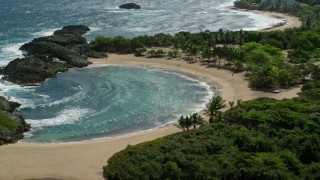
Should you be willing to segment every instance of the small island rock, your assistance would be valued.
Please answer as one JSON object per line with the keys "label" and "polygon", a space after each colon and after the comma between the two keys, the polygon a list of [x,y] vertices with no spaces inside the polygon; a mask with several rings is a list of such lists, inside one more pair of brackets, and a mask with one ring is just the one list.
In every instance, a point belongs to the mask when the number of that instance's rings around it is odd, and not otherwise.
{"label": "small island rock", "polygon": [[67,68],[66,64],[57,62],[53,62],[50,58],[51,57],[41,56],[29,56],[31,57],[22,58],[14,59],[16,60],[10,62],[3,70],[3,74],[5,74],[4,79],[12,82],[17,84],[26,85],[32,85],[45,81],[46,78],[53,77],[59,72],[62,72],[67,70]]}
{"label": "small island rock", "polygon": [[133,3],[125,3],[127,4],[123,4],[118,7],[121,9],[141,9],[141,6],[137,4]]}

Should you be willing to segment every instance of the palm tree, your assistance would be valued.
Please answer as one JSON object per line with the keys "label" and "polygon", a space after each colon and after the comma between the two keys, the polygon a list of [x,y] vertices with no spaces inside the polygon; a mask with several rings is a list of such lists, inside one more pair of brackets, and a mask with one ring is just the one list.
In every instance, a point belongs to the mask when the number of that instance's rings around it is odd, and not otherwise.
{"label": "palm tree", "polygon": [[233,101],[229,101],[229,105],[231,110],[233,110],[233,109],[235,102]]}
{"label": "palm tree", "polygon": [[184,130],[182,131],[185,131],[186,123],[186,119],[182,116],[181,116],[178,122],[179,122],[179,126]]}
{"label": "palm tree", "polygon": [[202,125],[204,124],[204,120],[201,116],[196,113],[194,113],[193,115],[192,113],[192,117],[191,115],[193,122],[192,120],[192,124],[194,128],[195,130],[197,125],[203,126]]}
{"label": "palm tree", "polygon": [[240,48],[243,44],[243,30],[242,28],[239,32],[239,37],[238,35],[239,39],[238,37],[238,43],[240,46]]}
{"label": "palm tree", "polygon": [[216,116],[218,114],[219,110],[226,107],[225,103],[225,99],[224,101],[221,96],[216,96],[211,99],[207,105],[206,115],[207,114],[209,114],[211,116]]}
{"label": "palm tree", "polygon": [[212,52],[210,48],[211,47],[203,47],[202,49],[201,56],[203,59],[207,59],[208,62],[210,60],[212,56]]}
{"label": "palm tree", "polygon": [[189,129],[192,125],[193,121],[191,117],[186,116],[185,121],[185,126],[188,132]]}

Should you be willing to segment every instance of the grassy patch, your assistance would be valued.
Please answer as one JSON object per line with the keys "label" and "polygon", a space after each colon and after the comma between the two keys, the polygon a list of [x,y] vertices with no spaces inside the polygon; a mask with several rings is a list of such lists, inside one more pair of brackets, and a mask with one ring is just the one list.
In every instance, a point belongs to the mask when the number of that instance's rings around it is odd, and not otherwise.
{"label": "grassy patch", "polygon": [[5,115],[1,114],[0,115],[0,130],[15,130],[17,128],[17,124]]}

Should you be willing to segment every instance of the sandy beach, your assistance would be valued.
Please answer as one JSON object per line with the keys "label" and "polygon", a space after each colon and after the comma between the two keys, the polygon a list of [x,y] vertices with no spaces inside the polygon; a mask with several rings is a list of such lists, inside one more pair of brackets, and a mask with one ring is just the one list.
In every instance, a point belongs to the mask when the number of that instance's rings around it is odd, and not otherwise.
{"label": "sandy beach", "polygon": [[[106,164],[107,159],[117,152],[123,149],[127,146],[154,139],[182,131],[174,125],[170,125],[165,127],[140,133],[130,134],[98,140],[63,144],[20,143],[0,146],[0,179],[85,179],[103,179],[102,174],[102,166]],[[122,55],[110,54],[107,59],[91,59],[93,66],[106,65],[104,64],[135,66],[145,66],[166,69],[191,75],[212,86],[216,87],[226,101],[235,101],[238,99],[248,100],[260,97],[269,97],[279,99],[295,97],[300,90],[300,87],[283,90],[279,93],[270,93],[250,90],[248,83],[241,73],[237,74],[233,74],[229,71],[213,68],[207,68],[198,64],[189,64],[182,60],[153,59],[142,57],[135,57],[132,55]],[[300,25],[291,18],[287,18],[287,24],[281,28],[296,27]]]}
{"label": "sandy beach", "polygon": [[266,11],[251,10],[248,12],[252,12],[256,14],[262,14],[275,17],[278,18],[283,19],[285,20],[285,24],[276,25],[273,27],[262,30],[264,31],[269,31],[280,30],[284,30],[290,28],[296,28],[301,27],[302,23],[298,17],[292,16],[291,15],[274,12]]}
{"label": "sandy beach", "polygon": [[301,27],[302,23],[302,22],[298,17],[292,16],[288,14],[281,13],[268,11],[250,10],[245,9],[241,9],[233,7],[230,8],[237,11],[239,11],[250,12],[255,14],[264,15],[270,16],[275,18],[282,19],[285,21],[284,23],[276,24],[272,27],[261,30],[264,31],[272,31],[279,30],[281,31],[290,28],[296,28]]}

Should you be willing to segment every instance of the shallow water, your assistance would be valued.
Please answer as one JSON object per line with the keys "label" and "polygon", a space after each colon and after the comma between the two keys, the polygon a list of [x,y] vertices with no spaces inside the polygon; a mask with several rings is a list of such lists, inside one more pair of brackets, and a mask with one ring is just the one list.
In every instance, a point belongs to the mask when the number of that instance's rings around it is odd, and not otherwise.
{"label": "shallow water", "polygon": [[27,134],[25,141],[48,142],[64,142],[75,141],[98,138],[115,135],[147,130],[167,124],[177,120],[182,114],[187,115],[191,113],[196,112],[204,108],[206,103],[212,94],[209,86],[186,76],[176,73],[158,69],[148,69],[135,67],[113,66],[100,67],[76,69],[72,69],[68,72],[59,74],[57,78],[48,79],[45,83],[40,86],[27,89],[19,89],[8,91],[6,95],[15,95],[16,100],[25,102],[21,108],[21,112],[25,117],[32,127],[31,131]]}

